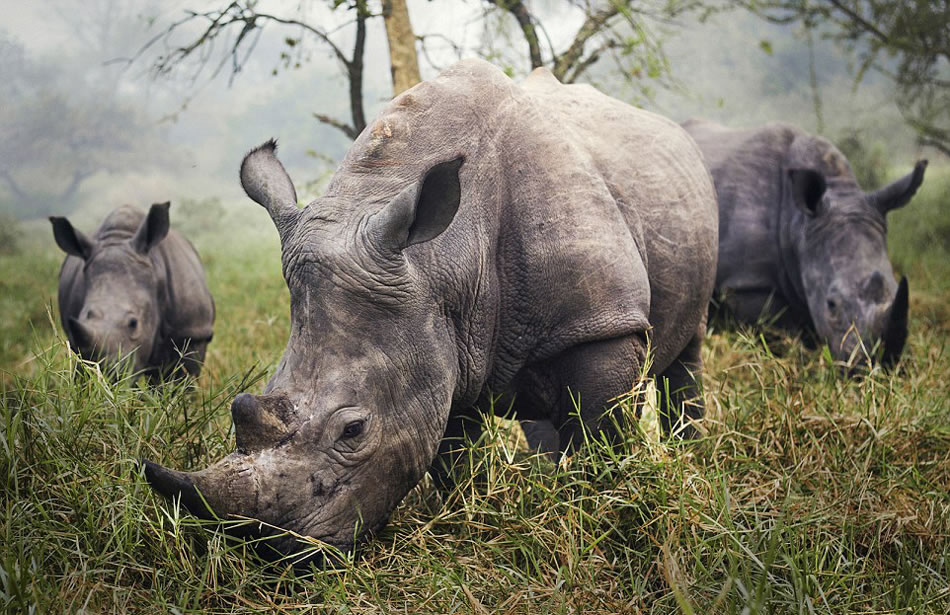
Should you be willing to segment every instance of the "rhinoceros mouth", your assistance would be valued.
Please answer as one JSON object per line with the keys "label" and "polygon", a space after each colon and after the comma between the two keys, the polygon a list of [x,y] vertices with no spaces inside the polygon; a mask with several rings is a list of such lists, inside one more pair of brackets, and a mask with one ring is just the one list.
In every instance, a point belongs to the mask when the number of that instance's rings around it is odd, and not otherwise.
{"label": "rhinoceros mouth", "polygon": [[238,539],[248,540],[259,557],[268,562],[290,562],[296,567],[314,566],[323,569],[339,568],[345,563],[347,554],[355,551],[358,545],[354,543],[338,544],[322,539],[308,539],[274,526],[247,517],[232,515],[223,518],[212,509],[191,477],[186,473],[172,470],[143,458],[141,462],[146,480],[154,490],[164,497],[171,500],[178,499],[183,507],[190,513],[201,519],[219,522],[227,534]]}

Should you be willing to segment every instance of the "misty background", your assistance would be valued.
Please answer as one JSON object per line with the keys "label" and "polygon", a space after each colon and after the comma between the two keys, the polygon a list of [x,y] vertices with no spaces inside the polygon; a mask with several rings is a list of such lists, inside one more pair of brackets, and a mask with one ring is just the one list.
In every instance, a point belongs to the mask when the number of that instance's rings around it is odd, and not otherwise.
{"label": "misty background", "polygon": [[[69,213],[80,227],[92,231],[106,212],[125,202],[143,207],[171,199],[173,223],[178,203],[204,203],[218,212],[257,212],[257,206],[244,196],[237,178],[243,153],[272,136],[280,139],[281,157],[305,201],[317,195],[351,142],[342,132],[313,118],[314,112],[344,119],[348,114],[347,86],[338,62],[324,45],[286,42],[300,34],[299,28],[265,25],[240,71],[234,74],[222,44],[212,45],[170,73],[156,76],[152,68],[157,58],[199,31],[195,23],[146,48],[146,44],[192,9],[220,7],[227,3],[200,1],[108,0],[19,2],[0,0],[4,19],[0,33],[0,225]],[[693,116],[714,119],[735,126],[752,126],[779,119],[819,133],[890,166],[909,169],[918,156],[938,157],[936,151],[922,152],[897,109],[893,83],[870,71],[857,83],[855,60],[835,44],[795,27],[770,24],[746,12],[728,11],[701,20],[695,13],[668,23],[645,19],[652,40],[663,49],[669,72],[624,74],[622,68],[604,58],[581,77],[611,95],[681,121]],[[461,57],[485,56],[518,79],[530,69],[515,22],[507,13],[490,13],[477,0],[408,0],[413,29],[426,43],[418,58],[424,80]],[[388,49],[382,19],[368,19],[363,81],[368,122],[392,96]],[[271,0],[263,3],[271,13],[321,24],[341,48],[352,46],[352,16],[325,3]],[[567,44],[585,17],[575,5],[543,0],[531,5],[556,47]]]}

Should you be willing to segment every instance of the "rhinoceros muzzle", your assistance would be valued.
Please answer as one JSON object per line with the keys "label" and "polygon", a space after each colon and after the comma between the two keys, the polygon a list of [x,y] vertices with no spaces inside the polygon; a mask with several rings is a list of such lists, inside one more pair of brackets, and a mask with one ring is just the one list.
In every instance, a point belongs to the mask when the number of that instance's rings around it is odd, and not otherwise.
{"label": "rhinoceros muzzle", "polygon": [[899,359],[905,345],[908,333],[907,322],[909,307],[909,290],[906,276],[902,276],[894,301],[889,311],[886,327],[882,339],[883,350],[881,360],[882,365],[886,368],[893,367]]}

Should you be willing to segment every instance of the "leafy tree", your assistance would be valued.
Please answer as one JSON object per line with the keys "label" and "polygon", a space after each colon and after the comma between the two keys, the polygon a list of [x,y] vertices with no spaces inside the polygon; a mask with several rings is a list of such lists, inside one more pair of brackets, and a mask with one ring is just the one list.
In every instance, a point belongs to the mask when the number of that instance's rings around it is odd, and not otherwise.
{"label": "leafy tree", "polygon": [[860,63],[855,79],[859,81],[869,69],[888,75],[895,83],[898,104],[906,120],[917,132],[919,141],[950,155],[950,5],[947,0],[754,0],[749,7],[771,21],[779,23],[799,23],[836,41],[856,55]]}
{"label": "leafy tree", "polygon": [[[138,58],[160,46],[162,50],[152,65],[155,76],[165,76],[188,67],[195,81],[206,73],[211,79],[227,69],[233,78],[247,65],[265,27],[283,28],[287,49],[282,56],[285,67],[298,66],[307,56],[306,45],[315,44],[338,60],[342,75],[348,83],[349,117],[343,119],[315,111],[313,117],[354,139],[366,126],[363,74],[368,20],[382,17],[386,29],[394,95],[420,81],[418,50],[432,64],[427,45],[434,39],[449,43],[460,58],[465,52],[460,45],[440,34],[417,35],[411,25],[406,0],[312,0],[300,3],[295,14],[288,17],[267,8],[275,6],[262,0],[232,0],[228,4],[205,10],[188,10],[182,18],[165,26],[143,46]],[[669,72],[659,44],[644,25],[649,19],[668,20],[701,5],[701,0],[562,0],[558,5],[582,14],[581,26],[562,50],[553,43],[538,15],[522,0],[482,0],[484,22],[512,18],[526,43],[527,61],[518,53],[510,63],[513,72],[520,72],[515,66],[530,68],[546,65],[564,82],[575,82],[593,65],[607,56],[614,59],[620,72],[632,80],[659,79]],[[315,9],[327,9],[351,18],[339,27],[325,27],[310,16]],[[491,45],[481,45],[478,51],[490,59],[500,59]],[[211,51],[216,43],[225,50],[216,57]]]}
{"label": "leafy tree", "polygon": [[96,173],[118,171],[138,164],[137,152],[148,145],[147,125],[142,114],[131,106],[122,104],[109,84],[77,82],[62,65],[30,58],[20,43],[0,31],[0,83],[4,84],[4,104],[0,105],[0,186],[0,209],[24,217],[36,217],[72,211],[78,203],[77,194],[82,185]]}

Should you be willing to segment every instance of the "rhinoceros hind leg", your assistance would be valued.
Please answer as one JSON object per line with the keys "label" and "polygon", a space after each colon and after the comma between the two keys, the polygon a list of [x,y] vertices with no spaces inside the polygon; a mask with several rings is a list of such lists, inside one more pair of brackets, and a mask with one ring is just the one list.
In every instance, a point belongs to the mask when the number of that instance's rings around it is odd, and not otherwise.
{"label": "rhinoceros hind leg", "polygon": [[696,428],[690,423],[692,419],[700,419],[704,414],[704,406],[701,387],[701,381],[703,365],[700,350],[705,331],[705,323],[702,323],[697,332],[680,354],[667,369],[657,376],[656,382],[658,397],[658,406],[661,429],[664,437],[675,437],[683,439],[695,439],[698,434]]}

